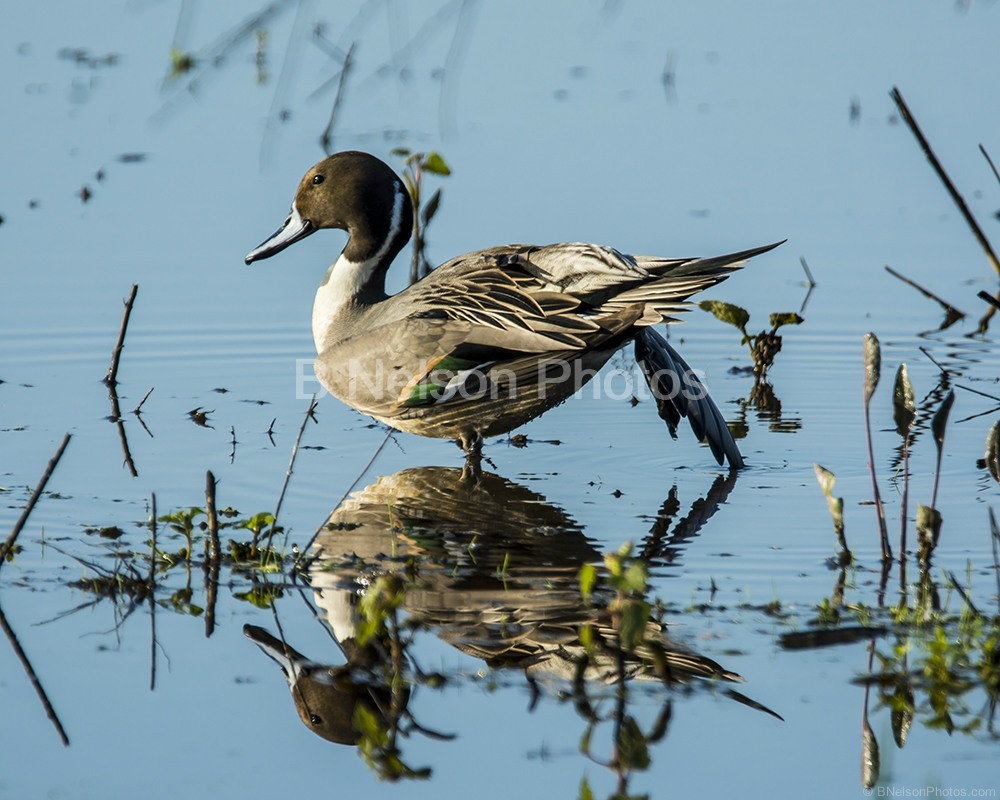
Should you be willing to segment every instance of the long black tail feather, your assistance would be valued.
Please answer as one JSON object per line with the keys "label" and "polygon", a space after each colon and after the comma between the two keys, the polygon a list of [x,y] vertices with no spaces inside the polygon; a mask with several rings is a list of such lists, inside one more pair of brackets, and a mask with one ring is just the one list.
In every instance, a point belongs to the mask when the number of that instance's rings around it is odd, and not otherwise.
{"label": "long black tail feather", "polygon": [[672,437],[676,438],[677,426],[681,417],[687,417],[697,440],[707,442],[717,462],[721,465],[727,460],[732,470],[744,468],[744,460],[722,414],[699,378],[666,339],[650,326],[641,330],[635,340],[635,357],[655,398],[659,415],[666,423]]}

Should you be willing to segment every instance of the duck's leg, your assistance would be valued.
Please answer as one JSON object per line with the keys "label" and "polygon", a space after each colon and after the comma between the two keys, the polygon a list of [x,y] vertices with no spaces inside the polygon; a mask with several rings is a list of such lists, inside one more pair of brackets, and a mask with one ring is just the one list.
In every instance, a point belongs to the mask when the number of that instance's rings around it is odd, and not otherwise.
{"label": "duck's leg", "polygon": [[479,455],[475,456],[467,455],[466,459],[461,471],[462,480],[467,483],[472,484],[478,482],[482,475],[481,456]]}
{"label": "duck's leg", "polygon": [[463,451],[465,455],[465,464],[463,468],[463,476],[478,478],[481,473],[482,450],[483,440],[481,435],[477,433],[464,434],[456,439],[456,443]]}
{"label": "duck's leg", "polygon": [[467,458],[471,458],[480,459],[482,454],[483,437],[477,432],[462,433],[456,441],[456,443],[463,451]]}

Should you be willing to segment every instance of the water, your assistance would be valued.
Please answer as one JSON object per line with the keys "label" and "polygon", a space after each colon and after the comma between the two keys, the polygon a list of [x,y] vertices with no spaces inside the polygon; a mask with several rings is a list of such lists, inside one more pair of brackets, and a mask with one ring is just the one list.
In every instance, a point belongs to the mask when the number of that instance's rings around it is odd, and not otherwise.
{"label": "water", "polygon": [[[957,373],[951,384],[998,394],[996,335],[969,338],[996,278],[887,97],[897,84],[988,235],[995,237],[998,185],[976,146],[998,153],[991,62],[998,25],[992,4],[900,3],[845,8],[711,3],[689,10],[641,3],[356,5],[280,4],[265,22],[261,84],[253,33],[214,59],[245,14],[207,4],[134,3],[12,7],[0,41],[6,143],[0,201],[0,341],[0,530],[9,530],[65,431],[74,438],[19,541],[24,550],[0,572],[0,602],[72,742],[64,749],[11,648],[0,648],[4,796],[113,797],[139,785],[148,796],[330,792],[424,796],[577,795],[584,775],[598,797],[614,792],[611,720],[593,729],[590,760],[579,748],[588,724],[571,702],[572,679],[538,668],[538,700],[522,672],[494,653],[500,628],[518,636],[542,619],[545,636],[576,635],[576,568],[631,541],[651,558],[650,599],[658,597],[671,644],[744,676],[736,689],[785,719],[734,701],[724,681],[670,690],[632,681],[626,709],[647,734],[671,698],[670,726],[627,786],[630,792],[772,795],[791,783],[823,798],[859,792],[868,639],[826,648],[784,649],[783,635],[811,630],[838,586],[833,531],[812,463],[834,470],[858,567],[846,573],[844,627],[878,603],[879,563],[861,411],[861,336],[874,330],[883,342],[883,380],[873,406],[876,458],[895,547],[900,506],[890,378],[905,360],[921,407],[936,410],[939,371],[920,349]],[[705,295],[745,305],[755,332],[773,311],[798,311],[806,300],[802,255],[818,280],[770,373],[781,416],[746,404],[753,378],[728,370],[749,363],[734,330],[697,311],[670,336],[706,380],[727,417],[746,421],[740,445],[751,467],[730,484],[686,429],[671,443],[650,404],[591,390],[523,428],[530,445],[487,444],[489,493],[471,501],[455,481],[461,456],[451,443],[397,436],[359,478],[384,433],[328,397],[305,431],[279,521],[302,548],[356,480],[355,505],[395,485],[397,513],[371,502],[373,531],[365,571],[341,552],[307,584],[222,569],[212,637],[205,638],[205,576],[176,567],[160,575],[156,608],[97,598],[70,584],[115,567],[114,551],[147,555],[149,495],[161,514],[202,504],[206,469],[218,478],[218,504],[247,516],[274,510],[309,397],[296,389],[296,359],[312,359],[309,311],[314,284],[344,241],[341,233],[315,235],[273,261],[246,269],[241,257],[281,223],[300,174],[322,154],[317,144],[335,95],[337,65],[310,35],[316,21],[342,52],[356,40],[355,65],[333,134],[336,149],[364,148],[388,159],[392,146],[441,150],[452,167],[429,239],[431,260],[506,241],[597,240],[636,253],[706,256],[789,237],[789,242]],[[448,740],[412,732],[398,741],[404,763],[433,770],[429,782],[379,783],[356,749],[315,737],[297,717],[282,671],[242,634],[246,624],[270,631],[319,664],[345,663],[319,608],[345,643],[350,579],[401,570],[414,557],[425,587],[399,613],[424,623],[407,651],[414,665],[447,678],[443,687],[417,684],[405,705],[413,720]],[[951,570],[984,614],[996,613],[995,572],[987,519],[997,485],[977,464],[997,403],[959,388],[947,433],[938,504],[945,521],[932,575],[952,612],[964,605],[945,577]],[[902,750],[873,688],[868,716],[882,753],[879,790],[996,789],[996,739],[980,686],[952,707],[957,726],[979,719],[983,727],[967,735],[928,728],[927,693],[917,690],[918,715]],[[130,284],[140,285],[119,373],[123,424],[137,477],[126,468],[103,377]],[[924,413],[913,452],[910,508],[929,502],[935,455]],[[938,307],[882,271],[887,263],[970,314],[942,333]],[[196,54],[195,71],[168,81],[170,46]],[[265,583],[283,590],[272,613],[245,598]],[[614,717],[615,691],[590,684],[602,715]],[[439,494],[447,488],[468,512],[458,525]],[[907,664],[923,663],[926,640],[913,632]],[[156,689],[150,692],[151,618],[156,618]],[[160,527],[161,548],[176,552],[185,542]],[[125,532],[116,543],[87,530],[111,525]],[[59,55],[62,48],[84,48],[96,63]],[[878,638],[879,654],[891,655],[897,632]],[[898,603],[898,577],[893,572],[885,602]],[[152,387],[141,421],[129,413]],[[188,417],[197,407],[210,413],[204,428]]]}

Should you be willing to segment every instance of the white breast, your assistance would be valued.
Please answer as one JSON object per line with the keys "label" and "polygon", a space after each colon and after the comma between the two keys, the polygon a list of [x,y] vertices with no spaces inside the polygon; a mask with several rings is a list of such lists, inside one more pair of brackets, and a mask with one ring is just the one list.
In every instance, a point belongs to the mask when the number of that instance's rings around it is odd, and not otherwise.
{"label": "white breast", "polygon": [[345,307],[354,302],[384,259],[401,226],[405,187],[397,183],[388,235],[378,250],[371,258],[359,263],[353,262],[341,255],[334,264],[330,266],[315,296],[312,318],[312,329],[317,352],[321,352],[329,330]]}

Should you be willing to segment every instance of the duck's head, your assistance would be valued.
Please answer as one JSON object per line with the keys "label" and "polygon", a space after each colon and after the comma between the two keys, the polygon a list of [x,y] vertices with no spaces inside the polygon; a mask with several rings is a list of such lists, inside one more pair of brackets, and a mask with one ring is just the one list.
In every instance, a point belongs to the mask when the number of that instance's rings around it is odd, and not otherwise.
{"label": "duck's head", "polygon": [[332,155],[313,166],[301,180],[287,218],[279,229],[245,257],[246,265],[267,258],[322,228],[342,229],[349,233],[350,239],[344,253],[350,261],[360,262],[377,255],[390,260],[408,240],[412,227],[412,207],[409,195],[402,181],[388,165],[372,155],[357,151],[348,151]]}

